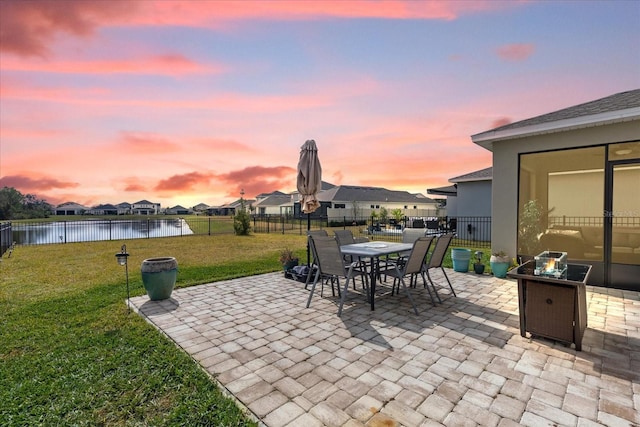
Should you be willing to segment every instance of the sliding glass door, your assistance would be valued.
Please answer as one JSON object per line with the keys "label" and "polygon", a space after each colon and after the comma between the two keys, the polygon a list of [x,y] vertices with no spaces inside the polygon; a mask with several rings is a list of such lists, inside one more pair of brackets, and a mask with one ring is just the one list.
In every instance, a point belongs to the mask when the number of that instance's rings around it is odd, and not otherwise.
{"label": "sliding glass door", "polygon": [[606,185],[608,189],[605,201],[605,237],[604,241],[605,257],[605,273],[607,277],[607,282],[624,289],[640,290],[640,142],[609,145],[607,166]]}
{"label": "sliding glass door", "polygon": [[520,154],[518,217],[518,256],[534,256],[543,251],[550,250],[567,252],[570,262],[593,265],[589,283],[593,285],[640,290],[640,141],[583,148],[524,154]]}

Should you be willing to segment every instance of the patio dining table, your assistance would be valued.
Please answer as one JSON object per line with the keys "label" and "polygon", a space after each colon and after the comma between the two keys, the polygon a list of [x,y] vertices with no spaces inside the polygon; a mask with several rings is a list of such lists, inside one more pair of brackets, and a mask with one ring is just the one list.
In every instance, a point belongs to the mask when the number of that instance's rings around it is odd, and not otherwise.
{"label": "patio dining table", "polygon": [[370,299],[371,310],[374,311],[374,306],[378,261],[380,257],[403,252],[410,251],[413,247],[412,243],[369,242],[368,242],[359,243],[344,245],[340,247],[343,254],[348,255],[356,256],[360,258],[366,258],[370,259],[370,266],[369,271],[371,288]]}

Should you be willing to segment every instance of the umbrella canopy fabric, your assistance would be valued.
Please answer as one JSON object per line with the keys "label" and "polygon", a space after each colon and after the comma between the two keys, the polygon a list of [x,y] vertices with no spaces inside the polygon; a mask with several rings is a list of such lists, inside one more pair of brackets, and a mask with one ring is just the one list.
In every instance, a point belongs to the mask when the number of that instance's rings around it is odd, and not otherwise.
{"label": "umbrella canopy fabric", "polygon": [[321,175],[322,171],[318,156],[316,144],[314,140],[307,140],[301,148],[300,157],[298,165],[297,188],[300,195],[301,207],[303,213],[312,213],[320,207],[320,203],[317,199],[316,195],[321,189]]}

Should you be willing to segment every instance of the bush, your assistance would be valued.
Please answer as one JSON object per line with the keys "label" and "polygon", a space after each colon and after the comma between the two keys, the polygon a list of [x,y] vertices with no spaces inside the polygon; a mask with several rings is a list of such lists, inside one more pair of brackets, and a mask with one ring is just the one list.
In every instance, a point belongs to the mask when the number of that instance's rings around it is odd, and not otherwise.
{"label": "bush", "polygon": [[233,222],[234,230],[236,235],[249,235],[251,227],[251,219],[249,214],[245,208],[244,201],[241,201],[241,208],[239,209],[234,217],[234,224]]}

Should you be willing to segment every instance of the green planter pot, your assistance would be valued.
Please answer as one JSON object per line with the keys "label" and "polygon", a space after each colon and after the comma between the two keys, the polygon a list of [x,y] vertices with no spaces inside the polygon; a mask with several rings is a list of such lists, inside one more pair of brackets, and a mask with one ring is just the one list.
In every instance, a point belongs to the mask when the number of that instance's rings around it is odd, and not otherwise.
{"label": "green planter pot", "polygon": [[170,298],[172,292],[175,286],[177,275],[177,269],[178,265],[175,257],[159,257],[146,259],[142,262],[141,269],[143,284],[150,300],[162,300]]}

